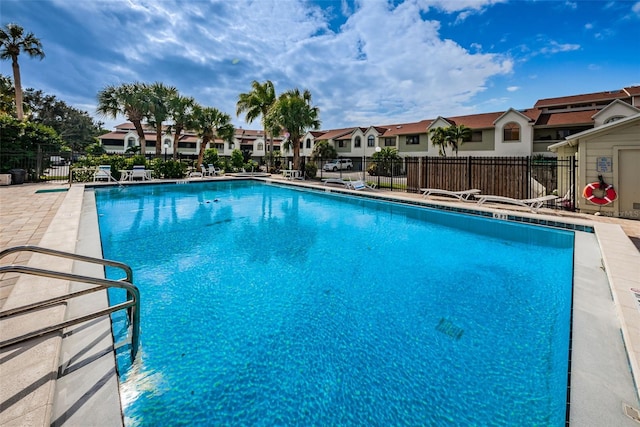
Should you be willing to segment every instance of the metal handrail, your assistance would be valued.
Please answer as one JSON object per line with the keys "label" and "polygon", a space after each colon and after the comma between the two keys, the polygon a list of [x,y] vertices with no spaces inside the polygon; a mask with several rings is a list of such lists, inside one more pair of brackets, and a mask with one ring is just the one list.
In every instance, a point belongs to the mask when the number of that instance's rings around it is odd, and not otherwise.
{"label": "metal handrail", "polygon": [[124,309],[128,311],[131,327],[131,356],[134,361],[138,351],[140,324],[139,318],[140,308],[140,296],[138,288],[132,284],[132,271],[130,267],[123,263],[64,252],[46,248],[27,245],[7,249],[0,252],[0,259],[8,254],[23,251],[27,251],[59,256],[71,259],[111,266],[123,269],[127,274],[127,280],[114,280],[85,276],[69,273],[59,272],[31,267],[13,265],[0,267],[0,274],[12,272],[92,284],[98,286],[67,294],[19,307],[14,309],[0,311],[0,319],[34,310],[51,306],[66,300],[100,290],[113,287],[125,289],[127,293],[127,301],[90,314],[45,327],[29,333],[0,342],[0,349],[21,342],[80,323]]}

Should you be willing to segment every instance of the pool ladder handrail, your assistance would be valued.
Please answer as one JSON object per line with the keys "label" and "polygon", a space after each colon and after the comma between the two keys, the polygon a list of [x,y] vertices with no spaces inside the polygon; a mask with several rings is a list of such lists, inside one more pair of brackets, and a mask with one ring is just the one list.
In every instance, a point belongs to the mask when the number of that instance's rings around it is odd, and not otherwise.
{"label": "pool ladder handrail", "polygon": [[133,285],[133,272],[129,266],[120,262],[87,256],[46,248],[30,245],[11,247],[0,252],[0,259],[10,254],[18,252],[31,252],[54,256],[122,269],[126,274],[126,278],[118,280],[99,278],[20,265],[0,266],[0,274],[9,272],[53,278],[96,285],[96,286],[82,290],[69,293],[34,303],[11,309],[0,311],[0,319],[55,305],[67,300],[94,292],[114,287],[125,289],[127,293],[127,301],[106,308],[89,314],[48,326],[26,334],[5,340],[0,342],[0,349],[38,337],[53,332],[127,308],[131,330],[131,360],[134,361],[139,347],[140,319],[140,294],[138,288]]}

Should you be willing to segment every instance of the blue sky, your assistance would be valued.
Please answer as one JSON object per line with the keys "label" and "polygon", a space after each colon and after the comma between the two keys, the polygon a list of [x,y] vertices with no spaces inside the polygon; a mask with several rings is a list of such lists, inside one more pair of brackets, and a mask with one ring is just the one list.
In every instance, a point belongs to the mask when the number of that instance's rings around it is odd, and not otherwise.
{"label": "blue sky", "polygon": [[[144,0],[112,1],[29,0],[2,0],[0,11],[1,25],[14,21],[41,39],[47,57],[41,61],[20,55],[23,86],[40,89],[92,114],[109,128],[125,119],[109,120],[95,115],[96,95],[104,86],[136,81],[159,82],[174,86],[184,95],[192,96],[200,103],[229,113],[237,127],[261,129],[259,121],[249,124],[234,114],[238,94],[250,90],[251,81],[273,80],[277,93],[294,88],[309,89],[319,110],[323,129],[413,122],[436,117],[490,112],[531,107],[538,99],[620,89],[625,86],[640,85],[640,1],[367,0],[230,0],[214,1]],[[0,73],[11,76],[11,62],[1,61]]]}

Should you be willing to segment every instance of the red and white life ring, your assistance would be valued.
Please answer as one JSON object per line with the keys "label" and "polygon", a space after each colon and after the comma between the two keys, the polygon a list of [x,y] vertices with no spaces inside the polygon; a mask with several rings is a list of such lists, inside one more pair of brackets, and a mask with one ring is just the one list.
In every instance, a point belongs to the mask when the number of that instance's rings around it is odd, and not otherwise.
{"label": "red and white life ring", "polygon": [[605,205],[613,202],[617,198],[617,194],[612,185],[608,185],[603,189],[605,193],[603,197],[598,197],[593,194],[595,189],[600,189],[600,182],[594,182],[586,185],[583,192],[583,197],[588,200],[595,204],[601,205]]}

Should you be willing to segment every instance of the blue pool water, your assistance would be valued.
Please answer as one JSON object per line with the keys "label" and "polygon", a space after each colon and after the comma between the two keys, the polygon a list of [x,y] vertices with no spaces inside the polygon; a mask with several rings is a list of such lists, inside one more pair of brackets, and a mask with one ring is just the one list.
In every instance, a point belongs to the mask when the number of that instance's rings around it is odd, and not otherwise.
{"label": "blue pool water", "polygon": [[324,193],[296,190],[254,182],[217,182],[185,185],[157,185],[95,190],[104,257],[131,264],[142,296],[140,360],[130,366],[120,357],[126,419],[128,425],[263,425],[434,425],[528,425],[561,426],[565,422],[573,250],[573,233]]}

